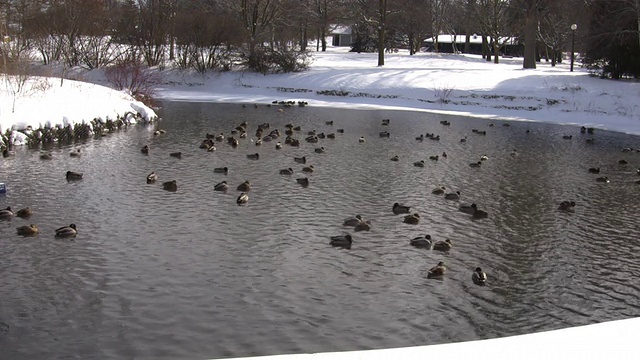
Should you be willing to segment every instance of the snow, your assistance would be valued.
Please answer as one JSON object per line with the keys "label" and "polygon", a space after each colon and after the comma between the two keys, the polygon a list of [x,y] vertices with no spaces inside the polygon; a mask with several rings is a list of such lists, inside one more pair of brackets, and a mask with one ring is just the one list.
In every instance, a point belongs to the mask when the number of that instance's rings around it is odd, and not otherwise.
{"label": "snow", "polygon": [[410,360],[415,359],[459,359],[488,360],[515,359],[523,360],[534,359],[571,359],[594,360],[633,359],[638,358],[639,352],[635,343],[640,326],[640,318],[634,318],[584,326],[538,333],[493,339],[436,345],[377,350],[272,356],[261,357],[241,358],[245,360],[315,360],[394,359]]}

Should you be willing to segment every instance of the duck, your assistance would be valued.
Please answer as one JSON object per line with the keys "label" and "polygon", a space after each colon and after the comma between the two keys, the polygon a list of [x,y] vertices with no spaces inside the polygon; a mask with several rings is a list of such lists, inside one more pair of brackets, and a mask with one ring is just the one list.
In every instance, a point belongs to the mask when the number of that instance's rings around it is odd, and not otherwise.
{"label": "duck", "polygon": [[446,152],[443,152],[441,156],[441,157],[446,158],[448,156]]}
{"label": "duck", "polygon": [[33,224],[22,226],[16,228],[17,232],[18,235],[27,236],[32,236],[37,234],[38,233],[38,229],[37,225]]}
{"label": "duck", "polygon": [[10,206],[6,207],[8,208],[2,209],[0,211],[0,218],[5,219],[10,218],[14,216],[14,214]]}
{"label": "duck", "polygon": [[485,161],[489,159],[487,155],[485,154],[480,157],[480,161]]}
{"label": "duck", "polygon": [[166,130],[160,129],[155,131],[154,131],[153,135],[156,136],[163,134],[167,133],[166,132]]}
{"label": "duck", "polygon": [[180,152],[173,152],[169,154],[171,157],[180,158],[182,157],[182,153]]}
{"label": "duck", "polygon": [[177,181],[175,180],[171,180],[173,181],[164,182],[163,185],[163,189],[169,191],[176,192],[177,190]]}
{"label": "duck", "polygon": [[421,135],[415,138],[415,139],[419,141],[423,141],[424,139],[424,134],[421,134]]}
{"label": "duck", "polygon": [[457,191],[453,193],[449,193],[445,194],[445,199],[450,200],[459,200],[461,195],[460,191]]}
{"label": "duck", "polygon": [[425,166],[425,162],[424,160],[420,160],[420,161],[415,162],[412,164],[416,167],[423,167]]}
{"label": "duck", "polygon": [[477,267],[473,273],[472,276],[472,280],[474,284],[482,286],[486,284],[487,278],[486,272],[485,274],[480,267]]}
{"label": "duck", "polygon": [[446,189],[444,186],[440,186],[442,187],[438,187],[433,190],[432,189],[432,194],[439,195],[443,195],[445,193]]}
{"label": "duck", "polygon": [[460,142],[463,143],[467,141],[467,136],[465,136],[465,137],[460,139]]}
{"label": "duck", "polygon": [[214,168],[214,173],[219,173],[228,174],[228,167],[217,167],[219,168]]}
{"label": "duck", "polygon": [[481,167],[482,163],[482,161],[479,161],[475,163],[470,163],[469,166],[473,168],[477,168]]}
{"label": "duck", "polygon": [[450,126],[450,122],[446,120],[441,120],[440,123],[441,124],[445,126]]}
{"label": "duck", "polygon": [[49,152],[45,153],[41,153],[39,157],[42,160],[51,160],[53,157],[51,153]]}
{"label": "duck", "polygon": [[627,162],[629,161],[622,159],[618,161],[618,164],[621,165],[626,165],[629,163]]}
{"label": "duck", "polygon": [[381,125],[384,126],[389,126],[390,122],[390,119],[383,119]]}
{"label": "duck", "polygon": [[243,192],[238,196],[237,200],[236,198],[236,202],[239,206],[240,205],[248,203],[249,197],[247,193]]}
{"label": "duck", "polygon": [[253,154],[248,154],[247,157],[248,159],[253,160],[258,160],[259,158],[259,154],[257,153]]}
{"label": "duck", "polygon": [[404,218],[403,222],[409,224],[418,224],[420,219],[420,215],[417,213],[414,214],[406,215]]}
{"label": "duck", "polygon": [[144,154],[149,154],[149,147],[148,145],[144,145],[141,149],[141,153]]}
{"label": "duck", "polygon": [[395,162],[399,161],[399,157],[400,156],[396,155],[394,156],[389,160],[393,161],[397,161]]}
{"label": "duck", "polygon": [[243,192],[249,192],[251,189],[251,185],[249,181],[247,180],[236,187],[237,190]]}
{"label": "duck", "polygon": [[558,209],[558,210],[565,211],[574,211],[576,204],[574,201],[563,201],[559,204]]}
{"label": "duck", "polygon": [[447,239],[443,241],[439,241],[433,244],[433,250],[442,251],[447,251],[451,250],[452,246],[452,243],[450,239]]}
{"label": "duck", "polygon": [[275,149],[278,150],[282,149],[282,144],[281,142],[277,142],[275,146]]}
{"label": "duck", "polygon": [[427,274],[427,278],[442,278],[444,275],[446,271],[446,266],[445,268],[444,262],[440,261],[438,264],[430,269]]}
{"label": "duck", "polygon": [[354,231],[358,232],[361,231],[369,231],[371,228],[371,221],[369,220],[365,221],[362,221],[359,223],[354,227]]}
{"label": "duck", "polygon": [[74,151],[70,152],[70,157],[80,157],[81,155],[81,149],[77,149]]}
{"label": "duck", "polygon": [[307,173],[311,173],[315,171],[313,170],[315,170],[313,165],[310,165],[306,167],[303,167],[302,172]]}
{"label": "duck", "polygon": [[572,139],[572,135],[566,135],[562,136],[562,138],[568,140]]}
{"label": "duck", "polygon": [[323,147],[318,148],[314,149],[315,153],[323,153],[325,152],[325,148]]}
{"label": "duck", "polygon": [[155,172],[151,172],[146,178],[147,185],[148,184],[155,183],[157,179],[157,176]]}
{"label": "duck", "polygon": [[515,149],[511,151],[510,156],[514,157],[518,156],[518,153]]}
{"label": "duck", "polygon": [[599,168],[591,167],[593,168],[589,168],[588,171],[590,173],[599,174],[600,172],[600,168],[598,167]]}
{"label": "duck", "polygon": [[609,178],[605,176],[606,177],[600,177],[596,178],[596,182],[604,183],[608,183],[610,182]]}
{"label": "duck", "polygon": [[296,181],[299,184],[305,187],[309,185],[309,180],[306,176],[305,178],[297,178]]}
{"label": "duck", "polygon": [[262,145],[263,140],[261,138],[258,138],[257,140],[256,138],[255,145],[258,146]]}
{"label": "duck", "polygon": [[591,138],[590,139],[586,139],[586,143],[589,144],[593,144],[595,143],[595,139]]}
{"label": "duck", "polygon": [[344,133],[344,129],[337,129],[336,132],[339,133]]}
{"label": "duck", "polygon": [[221,133],[215,137],[215,140],[219,142],[221,142],[225,140],[225,137],[223,133]]}
{"label": "duck", "polygon": [[214,186],[214,191],[227,191],[229,187],[226,181],[222,181]]}
{"label": "duck", "polygon": [[64,226],[56,229],[55,232],[55,236],[58,237],[75,237],[77,234],[77,229],[76,225],[72,223],[68,226]]}
{"label": "duck", "polygon": [[474,214],[477,209],[477,205],[474,203],[470,204],[461,204],[459,208],[459,211],[472,215]]}
{"label": "duck", "polygon": [[334,122],[333,120],[331,121],[326,121],[325,124],[331,126],[333,126]]}
{"label": "duck", "polygon": [[408,206],[402,205],[396,202],[396,203],[393,204],[392,210],[394,214],[408,214],[410,211],[410,206]]}
{"label": "duck", "polygon": [[330,239],[330,245],[334,247],[337,247],[345,249],[351,249],[351,248],[353,241],[352,237],[349,233],[345,235],[333,236]]}
{"label": "duck", "polygon": [[33,213],[32,209],[29,207],[25,207],[25,208],[19,210],[14,214],[18,217],[23,218],[29,218]]}
{"label": "duck", "polygon": [[439,160],[439,156],[437,155],[433,155],[428,158],[431,160],[437,161]]}
{"label": "duck", "polygon": [[365,136],[361,136],[358,141],[361,143],[364,143],[366,141],[364,137]]}
{"label": "duck", "polygon": [[380,132],[379,136],[381,137],[379,138],[390,138],[390,133],[387,131],[382,131],[384,132]]}
{"label": "duck", "polygon": [[336,137],[335,133],[330,133],[325,136],[329,139],[335,139]]}
{"label": "duck", "polygon": [[304,156],[302,157],[294,157],[294,161],[297,163],[305,164],[306,162],[306,157]]}
{"label": "duck", "polygon": [[362,216],[359,214],[358,214],[353,217],[348,218],[343,221],[343,226],[355,226],[357,225],[364,220]]}
{"label": "duck", "polygon": [[419,248],[431,249],[432,243],[431,236],[427,234],[427,235],[415,238],[410,240],[410,245]]}
{"label": "duck", "polygon": [[286,168],[288,169],[283,169],[278,172],[282,175],[292,175],[293,173],[293,169],[291,168]]}
{"label": "duck", "polygon": [[488,213],[485,211],[475,208],[477,209],[473,212],[472,217],[474,219],[484,219],[488,217]]}
{"label": "duck", "polygon": [[83,174],[81,173],[71,171],[67,171],[66,176],[66,180],[69,181],[81,180],[83,176]]}

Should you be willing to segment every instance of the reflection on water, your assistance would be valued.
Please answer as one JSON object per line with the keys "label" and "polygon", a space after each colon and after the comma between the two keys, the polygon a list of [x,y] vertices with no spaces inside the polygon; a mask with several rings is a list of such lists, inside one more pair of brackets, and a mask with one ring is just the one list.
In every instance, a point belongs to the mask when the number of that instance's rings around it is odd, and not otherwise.
{"label": "reflection on water", "polygon": [[[203,358],[364,349],[432,344],[504,336],[638,316],[640,264],[637,253],[640,231],[635,218],[640,208],[636,170],[640,164],[640,154],[620,152],[623,147],[638,147],[639,138],[615,133],[580,134],[577,128],[528,123],[491,126],[484,120],[407,112],[290,108],[278,113],[276,106],[259,108],[198,103],[165,103],[160,126],[168,132],[154,137],[152,128],[137,127],[80,145],[82,157],[70,157],[71,146],[53,147],[53,161],[40,161],[38,150],[17,149],[15,157],[1,160],[0,177],[10,189],[0,200],[0,208],[31,206],[35,212],[31,218],[0,221],[0,349],[10,359],[59,358]],[[256,146],[250,138],[263,121],[282,131],[288,122],[302,127],[300,148],[275,149],[275,141]],[[330,247],[328,237],[346,233],[341,220],[359,213],[373,222],[371,231],[354,233],[351,251]],[[197,148],[206,133],[228,132],[243,121],[249,122],[249,139],[241,139],[237,149],[218,142],[214,153]],[[449,253],[412,248],[409,239],[428,233],[436,240],[451,239],[454,245]],[[422,216],[419,225],[408,225],[390,210],[395,201],[409,205]],[[488,219],[474,220],[457,209],[460,202],[476,203],[490,214]],[[322,139],[317,145],[304,142],[306,131],[335,132],[339,127],[346,130],[335,139]],[[54,240],[54,228],[76,223],[80,233],[75,240]],[[235,187],[247,179],[252,185],[247,206],[237,206]],[[426,271],[442,260],[450,268],[443,281],[426,279]],[[479,265],[489,274],[488,286],[478,287],[471,282],[472,270]],[[39,225],[39,237],[19,238],[14,228],[31,223]],[[437,185],[462,194],[461,201],[451,201],[430,193]],[[601,167],[611,184],[596,183],[588,167]],[[317,170],[305,175],[293,158],[303,156]],[[574,213],[558,212],[557,205],[565,199],[578,203]],[[82,181],[68,183],[63,179],[67,169],[85,173]],[[162,191],[162,182],[176,179],[178,192]],[[225,193],[213,191],[213,185],[226,179],[231,189]],[[485,153],[489,158],[479,169],[468,166]],[[427,132],[440,135],[440,141],[414,139]],[[159,175],[157,184],[146,184],[145,177],[153,170]],[[294,179],[308,176],[310,186],[302,188]],[[229,167],[228,175],[213,172],[214,167]],[[279,175],[279,169],[294,168],[292,176]],[[432,162],[429,157],[444,152],[449,156]],[[149,156],[139,152],[144,144],[151,146]],[[257,152],[261,155],[257,162],[245,156]],[[419,159],[426,162],[424,169],[412,166]],[[314,147],[325,146],[325,154],[315,154]],[[488,131],[486,135],[471,133],[474,128]],[[390,131],[390,138],[380,138],[380,131]],[[388,127],[380,125],[384,118],[392,119]],[[564,134],[573,134],[573,140],[562,140]],[[180,150],[182,159],[168,156]],[[623,157],[630,165],[617,165]],[[584,142],[594,136],[595,145]]]}

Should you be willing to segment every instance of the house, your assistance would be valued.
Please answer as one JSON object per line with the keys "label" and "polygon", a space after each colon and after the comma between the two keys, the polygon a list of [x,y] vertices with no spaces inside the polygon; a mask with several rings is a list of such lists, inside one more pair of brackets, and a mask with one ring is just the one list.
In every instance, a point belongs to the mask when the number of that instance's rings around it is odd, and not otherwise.
{"label": "house", "polygon": [[352,30],[350,26],[338,25],[334,25],[330,27],[330,32],[329,34],[332,38],[332,45],[338,47],[345,46],[349,46],[353,43],[352,36]]}
{"label": "house", "polygon": [[[437,35],[438,51],[442,53],[451,53],[463,51],[465,47],[466,35]],[[505,43],[501,48],[501,56],[522,56],[524,47],[523,46],[516,37],[508,37],[500,40],[500,43]],[[470,49],[469,53],[474,54],[482,54],[482,36],[474,34],[470,36]],[[435,38],[432,37],[424,40],[423,45],[428,51],[434,51],[435,43]]]}

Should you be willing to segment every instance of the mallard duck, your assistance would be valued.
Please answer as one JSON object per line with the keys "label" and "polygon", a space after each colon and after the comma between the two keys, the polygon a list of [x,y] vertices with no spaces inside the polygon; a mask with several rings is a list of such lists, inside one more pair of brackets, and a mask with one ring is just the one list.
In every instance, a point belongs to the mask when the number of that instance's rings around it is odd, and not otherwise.
{"label": "mallard duck", "polygon": [[325,136],[329,139],[335,139],[336,137],[335,133],[330,133]]}
{"label": "mallard duck", "polygon": [[359,223],[354,227],[354,231],[358,232],[361,231],[369,231],[371,228],[371,221],[369,220],[365,221],[362,221]]}
{"label": "mallard duck", "polygon": [[72,223],[68,226],[64,226],[59,228],[55,230],[55,236],[58,237],[75,237],[77,234],[77,229],[76,225]]}
{"label": "mallard duck", "polygon": [[45,153],[41,153],[39,157],[40,159],[45,160],[51,160],[53,157],[51,153],[49,152]]}
{"label": "mallard duck", "polygon": [[346,249],[351,249],[351,248],[353,241],[352,237],[349,233],[345,235],[333,236],[330,239],[330,245],[334,247],[338,247]]}
{"label": "mallard duck", "polygon": [[608,183],[611,181],[607,178],[609,177],[604,176],[606,177],[600,177],[596,178],[596,182],[604,183]]}
{"label": "mallard duck", "polygon": [[446,152],[443,152],[441,156],[441,157],[446,158],[448,156]]}
{"label": "mallard duck", "polygon": [[482,163],[482,161],[479,161],[475,163],[470,163],[469,166],[475,168],[477,168],[481,167]]}
{"label": "mallard duck", "polygon": [[147,185],[148,184],[155,183],[157,180],[157,176],[155,172],[151,172],[146,178]]}
{"label": "mallard duck", "polygon": [[446,266],[445,268],[444,262],[440,261],[437,265],[433,267],[428,271],[427,278],[442,278],[446,271]]}
{"label": "mallard duck", "polygon": [[297,163],[300,163],[305,164],[306,162],[306,157],[304,156],[302,157],[294,157],[294,161]]}
{"label": "mallard duck", "polygon": [[463,137],[465,138],[460,139],[460,143],[461,142],[463,143],[467,141],[467,136]]}
{"label": "mallard duck", "polygon": [[305,178],[297,178],[296,181],[299,184],[305,187],[309,185],[309,180],[306,176]]}
{"label": "mallard duck", "polygon": [[263,141],[261,138],[258,138],[257,140],[256,138],[255,145],[258,146],[262,145]]}
{"label": "mallard duck", "polygon": [[165,130],[161,129],[154,131],[153,135],[156,136],[163,134],[167,133],[166,132]]}
{"label": "mallard duck", "polygon": [[424,160],[420,160],[420,161],[415,162],[412,164],[416,167],[423,167],[425,166],[425,162]]}
{"label": "mallard duck", "polygon": [[600,169],[599,167],[597,168],[589,168],[588,171],[590,173],[598,174],[600,173]]}
{"label": "mallard duck", "polygon": [[228,174],[228,167],[217,167],[219,168],[214,168],[214,173],[219,173]]}
{"label": "mallard duck", "polygon": [[418,248],[431,249],[432,243],[431,236],[427,234],[427,235],[415,238],[410,240],[410,245]]}
{"label": "mallard duck", "polygon": [[225,137],[223,133],[221,133],[215,137],[215,140],[219,142],[224,141],[225,139]]}
{"label": "mallard duck", "polygon": [[366,141],[364,137],[365,136],[361,136],[358,141],[361,143],[364,143]]}
{"label": "mallard duck", "polygon": [[18,217],[22,218],[26,218],[30,217],[33,213],[32,209],[30,207],[26,207],[24,208],[19,210],[14,214]]}
{"label": "mallard duck", "polygon": [[461,204],[459,207],[459,211],[472,215],[474,214],[477,209],[477,205],[474,203],[470,204]]}
{"label": "mallard duck", "polygon": [[214,186],[214,191],[227,191],[229,187],[226,181],[222,181]]}
{"label": "mallard duck", "polygon": [[344,133],[344,129],[337,129],[336,132],[339,133]]}
{"label": "mallard duck", "polygon": [[622,159],[618,161],[618,164],[621,165],[626,165],[629,163],[627,162],[629,161]]}
{"label": "mallard duck", "polygon": [[591,138],[590,139],[586,139],[586,143],[589,144],[593,144],[595,143],[595,139]]}
{"label": "mallard duck", "polygon": [[390,133],[387,131],[382,131],[384,132],[380,132],[379,136],[381,137],[379,138],[390,138]]}
{"label": "mallard duck", "polygon": [[382,122],[382,124],[380,125],[384,126],[388,126],[390,123],[390,119],[383,119]]}
{"label": "mallard duck", "polygon": [[472,276],[472,281],[477,285],[485,285],[487,280],[487,276],[485,272],[483,272],[481,268],[477,267],[473,273]]}
{"label": "mallard duck", "polygon": [[235,147],[239,146],[239,142],[238,139],[232,138],[229,140],[229,144],[234,148],[237,148]]}
{"label": "mallard duck", "polygon": [[409,224],[418,224],[420,219],[420,215],[417,213],[414,214],[406,215],[404,218],[403,222]]}
{"label": "mallard duck", "polygon": [[480,157],[480,161],[485,161],[489,159],[487,155],[485,155],[487,154],[483,155]]}
{"label": "mallard duck", "polygon": [[343,223],[343,226],[355,226],[364,220],[360,214],[358,214],[353,217],[345,219]]}
{"label": "mallard duck", "polygon": [[399,161],[399,157],[400,156],[396,155],[394,156],[389,160],[393,161],[397,161],[395,162]]}
{"label": "mallard duck", "polygon": [[315,153],[325,153],[325,148],[323,147],[318,148],[314,149]]}
{"label": "mallard duck", "polygon": [[215,146],[213,145],[211,145],[206,148],[206,149],[208,152],[212,152],[217,150]]}
{"label": "mallard duck", "polygon": [[144,154],[148,154],[149,152],[149,147],[148,145],[144,145],[141,149],[141,153]]}
{"label": "mallard duck", "polygon": [[14,216],[14,214],[10,206],[6,207],[8,208],[2,209],[0,211],[0,218],[4,218],[5,219],[10,218]]}
{"label": "mallard duck", "polygon": [[424,134],[421,134],[421,135],[415,138],[415,139],[419,141],[423,141],[424,139]]}
{"label": "mallard duck", "polygon": [[566,135],[562,136],[562,138],[568,140],[572,139],[572,135]]}
{"label": "mallard duck", "polygon": [[408,214],[410,211],[410,206],[408,206],[402,205],[398,203],[394,203],[392,207],[392,210],[394,214]]}
{"label": "mallard duck", "polygon": [[432,155],[434,156],[430,156],[429,159],[432,160],[437,161],[439,160],[439,156],[437,155]]}
{"label": "mallard duck", "polygon": [[307,173],[311,173],[315,171],[313,170],[315,170],[313,165],[309,165],[311,166],[303,167],[302,172]]}
{"label": "mallard duck", "polygon": [[325,124],[328,125],[333,126],[334,122],[332,121],[326,121]]}
{"label": "mallard duck", "polygon": [[18,235],[27,236],[32,236],[37,234],[38,233],[38,229],[37,225],[33,224],[29,225],[28,225],[17,227],[17,233]]}
{"label": "mallard duck", "polygon": [[559,204],[558,209],[558,210],[567,211],[574,211],[576,204],[574,201],[563,201]]}
{"label": "mallard duck", "polygon": [[451,250],[452,246],[452,243],[450,239],[447,239],[443,241],[437,241],[433,246],[433,250],[442,251],[447,251]]}
{"label": "mallard duck", "polygon": [[70,153],[70,157],[80,157],[81,155],[81,149],[76,149],[75,151],[71,151]]}
{"label": "mallard duck", "polygon": [[445,194],[445,199],[450,200],[459,200],[461,195],[460,191],[456,191],[455,193],[449,193]]}
{"label": "mallard duck", "polygon": [[67,171],[66,176],[66,180],[69,181],[81,180],[84,174],[71,171]]}
{"label": "mallard duck", "polygon": [[484,219],[488,217],[488,213],[485,211],[475,208],[477,209],[473,212],[472,217],[474,219]]}
{"label": "mallard duck", "polygon": [[278,172],[282,175],[292,175],[293,173],[293,169],[291,168],[286,168],[288,169],[283,169]]}
{"label": "mallard duck", "polygon": [[258,160],[259,158],[259,154],[257,153],[253,154],[248,154],[247,157],[248,159],[253,160]]}
{"label": "mallard duck", "polygon": [[588,129],[587,127],[587,133],[590,134],[594,134],[595,129],[593,127],[589,127]]}
{"label": "mallard duck", "polygon": [[444,125],[445,126],[450,126],[450,122],[446,120],[442,120],[441,122],[440,120],[440,124]]}
{"label": "mallard duck", "polygon": [[248,180],[238,185],[236,189],[239,191],[244,192],[249,192],[251,189],[251,185],[249,181]]}
{"label": "mallard duck", "polygon": [[633,149],[629,147],[625,147],[627,148],[623,148],[622,151],[623,152],[633,152]]}
{"label": "mallard duck", "polygon": [[171,180],[173,181],[164,182],[163,185],[163,189],[165,190],[174,192],[177,191],[177,181],[175,180]]}
{"label": "mallard duck", "polygon": [[514,157],[518,156],[518,152],[514,149],[510,154],[510,156]]}
{"label": "mallard duck", "polygon": [[436,188],[433,191],[432,189],[432,194],[439,195],[443,195],[447,189],[443,186]]}
{"label": "mallard duck", "polygon": [[243,192],[243,193],[240,194],[236,200],[236,203],[239,205],[248,203],[249,199],[249,198],[248,194]]}
{"label": "mallard duck", "polygon": [[182,153],[180,152],[174,152],[170,153],[170,155],[171,157],[180,158],[182,157]]}

